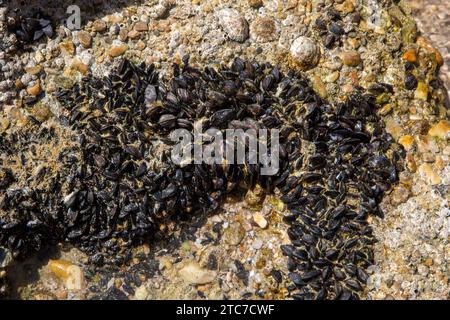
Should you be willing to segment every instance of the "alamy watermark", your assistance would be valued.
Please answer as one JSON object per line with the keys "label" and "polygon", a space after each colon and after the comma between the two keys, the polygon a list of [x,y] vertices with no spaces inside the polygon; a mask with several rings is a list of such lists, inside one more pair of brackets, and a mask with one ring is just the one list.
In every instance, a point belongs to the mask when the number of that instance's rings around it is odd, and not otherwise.
{"label": "alamy watermark", "polygon": [[171,156],[172,162],[178,165],[183,166],[190,164],[209,164],[228,165],[235,164],[242,165],[246,164],[251,165],[259,165],[261,175],[274,175],[278,173],[279,169],[279,130],[275,129],[248,129],[245,131],[242,129],[229,129],[221,130],[214,128],[210,128],[203,132],[201,125],[197,125],[192,132],[186,129],[178,129],[171,132],[169,136],[172,141],[176,143],[172,150]]}
{"label": "alamy watermark", "polygon": [[67,19],[66,22],[66,26],[69,30],[73,31],[74,30],[80,30],[81,28],[81,11],[79,6],[75,5],[71,5],[67,8],[66,13],[70,15]]}

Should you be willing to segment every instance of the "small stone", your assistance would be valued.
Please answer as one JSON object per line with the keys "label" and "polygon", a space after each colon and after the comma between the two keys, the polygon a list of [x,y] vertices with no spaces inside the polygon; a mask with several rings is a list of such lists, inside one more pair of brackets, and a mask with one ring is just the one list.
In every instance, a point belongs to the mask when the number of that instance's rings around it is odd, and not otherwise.
{"label": "small stone", "polygon": [[140,37],[141,35],[141,33],[135,30],[130,30],[132,31],[128,32],[127,37],[131,39],[136,39]]}
{"label": "small stone", "polygon": [[42,70],[42,66],[38,65],[36,66],[25,68],[25,70],[28,74],[33,75],[38,75]]}
{"label": "small stone", "polygon": [[135,30],[139,32],[149,31],[148,30],[148,24],[145,22],[139,21],[141,22],[137,22],[134,26],[134,30]]}
{"label": "small stone", "polygon": [[59,44],[59,46],[62,52],[69,55],[74,55],[75,53],[75,47],[72,41],[68,40],[68,41],[63,42]]}
{"label": "small stone", "polygon": [[11,265],[13,261],[13,258],[11,253],[8,249],[1,247],[0,248],[0,268],[5,268]]}
{"label": "small stone", "polygon": [[16,79],[15,81],[15,85],[16,89],[20,89],[19,90],[24,88],[25,86],[21,80],[22,79]]}
{"label": "small stone", "polygon": [[84,273],[80,267],[67,261],[63,260],[49,260],[48,267],[57,277],[64,281],[65,285],[68,290],[81,290],[85,288],[85,284]]}
{"label": "small stone", "polygon": [[101,20],[95,20],[92,27],[95,32],[103,32],[107,29],[107,25],[105,21]]}
{"label": "small stone", "polygon": [[428,135],[432,137],[436,137],[441,139],[445,139],[449,136],[450,130],[450,122],[447,120],[441,120],[436,124],[431,127],[428,132]]}
{"label": "small stone", "polygon": [[348,66],[355,67],[361,64],[362,61],[360,55],[357,51],[351,50],[350,51],[346,51],[342,52],[340,56],[342,60],[343,63]]}
{"label": "small stone", "polygon": [[10,121],[8,120],[9,119],[3,116],[0,116],[0,133],[2,133],[6,131],[9,127],[10,125]]}
{"label": "small stone", "polygon": [[261,0],[248,0],[249,6],[252,8],[257,9],[263,6],[263,1]]}
{"label": "small stone", "polygon": [[320,76],[316,74],[313,78],[312,81],[312,85],[314,90],[318,93],[320,97],[325,98],[327,97],[327,92],[326,87]]}
{"label": "small stone", "polygon": [[247,204],[251,207],[259,207],[264,200],[265,196],[265,193],[263,188],[258,184],[256,184],[254,188],[252,190],[248,190],[245,196],[245,200]]}
{"label": "small stone", "polygon": [[146,285],[142,285],[135,290],[135,294],[134,296],[135,300],[146,300],[149,295],[149,293],[145,286]]}
{"label": "small stone", "polygon": [[245,230],[239,222],[233,222],[235,223],[231,223],[229,227],[225,229],[223,234],[223,238],[226,243],[230,245],[235,246],[239,245],[243,239],[245,235]]}
{"label": "small stone", "polygon": [[423,48],[427,51],[434,56],[436,63],[440,66],[442,66],[444,64],[444,60],[440,52],[430,44],[428,40],[421,36],[419,36],[416,41],[416,42],[419,46]]}
{"label": "small stone", "polygon": [[423,174],[427,178],[429,183],[432,185],[437,185],[441,183],[441,179],[439,175],[435,172],[432,166],[428,163],[423,163],[419,168],[419,173]]}
{"label": "small stone", "polygon": [[320,49],[318,45],[314,41],[307,37],[301,36],[294,40],[290,48],[290,54],[293,61],[297,66],[304,70],[306,70],[315,67],[318,63],[320,59]]}
{"label": "small stone", "polygon": [[355,9],[354,0],[346,0],[341,4],[336,5],[336,10],[345,14],[348,14],[354,12]]}
{"label": "small stone", "polygon": [[52,114],[49,108],[46,104],[40,103],[35,106],[34,105],[32,112],[33,115],[38,121],[43,122],[47,120],[51,117]]}
{"label": "small stone", "polygon": [[408,200],[410,194],[409,190],[402,186],[399,186],[395,188],[391,195],[391,203],[394,205],[398,205],[404,203]]}
{"label": "small stone", "polygon": [[40,94],[41,93],[41,89],[40,82],[38,79],[34,85],[27,88],[27,92],[29,95],[36,96]]}
{"label": "small stone", "polygon": [[410,172],[415,173],[417,170],[417,165],[415,161],[414,156],[411,154],[407,154],[406,157],[406,163],[407,167]]}
{"label": "small stone", "polygon": [[263,245],[263,241],[260,239],[255,239],[252,244],[252,247],[256,250],[257,250],[261,249]]}
{"label": "small stone", "polygon": [[409,49],[404,53],[402,57],[407,61],[413,63],[417,62],[417,53],[415,49]]}
{"label": "small stone", "polygon": [[414,90],[417,88],[418,84],[418,82],[415,76],[411,73],[406,73],[405,78],[405,88],[408,90]]}
{"label": "small stone", "polygon": [[250,36],[252,40],[262,43],[277,40],[277,30],[275,21],[271,18],[267,17],[257,17],[253,22],[250,27]]}
{"label": "small stone", "polygon": [[179,274],[184,280],[190,284],[197,285],[206,284],[212,282],[217,277],[217,272],[211,270],[203,269],[198,263],[194,261],[189,261],[183,268],[179,270]]}
{"label": "small stone", "polygon": [[258,212],[253,214],[253,219],[256,224],[261,228],[264,229],[268,226],[268,223],[264,216],[260,213]]}
{"label": "small stone", "polygon": [[427,101],[428,97],[428,87],[424,82],[420,81],[419,83],[418,81],[417,87],[414,93],[414,98],[420,100]]}
{"label": "small stone", "polygon": [[249,34],[249,29],[248,24],[245,18],[238,11],[234,9],[230,9],[226,8],[219,11],[218,15],[219,23],[226,34],[231,40],[239,42],[244,42],[248,38]]}
{"label": "small stone", "polygon": [[400,136],[399,143],[407,150],[409,150],[413,144],[414,142],[414,137],[410,135],[405,135],[401,137]]}
{"label": "small stone", "polygon": [[339,71],[337,71],[330,73],[325,79],[325,81],[328,83],[333,83],[337,81],[339,79],[340,75]]}
{"label": "small stone", "polygon": [[434,263],[434,262],[432,258],[429,258],[425,260],[424,264],[429,267],[431,267]]}
{"label": "small stone", "polygon": [[72,63],[71,68],[81,73],[81,74],[85,75],[88,73],[89,69],[89,67],[78,59],[74,59],[74,60]]}
{"label": "small stone", "polygon": [[126,45],[121,45],[117,46],[114,46],[109,49],[108,54],[111,58],[114,58],[123,55],[128,48],[128,46]]}
{"label": "small stone", "polygon": [[136,49],[141,51],[145,49],[146,47],[146,45],[144,41],[140,40],[136,43]]}
{"label": "small stone", "polygon": [[78,39],[80,43],[83,47],[87,49],[91,47],[92,45],[92,38],[90,34],[88,32],[84,31],[80,31],[78,34]]}

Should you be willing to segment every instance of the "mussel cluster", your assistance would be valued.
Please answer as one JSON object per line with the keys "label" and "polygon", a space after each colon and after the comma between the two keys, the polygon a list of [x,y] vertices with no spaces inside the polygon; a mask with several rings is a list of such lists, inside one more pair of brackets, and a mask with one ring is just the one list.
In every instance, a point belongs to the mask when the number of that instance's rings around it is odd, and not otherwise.
{"label": "mussel cluster", "polygon": [[17,14],[12,15],[8,18],[7,25],[8,31],[14,33],[17,37],[20,43],[31,43],[37,41],[44,37],[52,38],[54,34],[54,28],[51,19],[47,16],[43,14],[38,12],[32,17],[27,17]]}
{"label": "mussel cluster", "polygon": [[[216,211],[228,194],[241,192],[258,184],[267,191],[279,195],[289,213],[283,218],[289,226],[290,245],[282,245],[281,250],[287,257],[290,296],[297,299],[356,299],[363,290],[367,277],[365,269],[374,262],[372,247],[375,240],[367,220],[368,215],[382,216],[378,206],[384,194],[397,179],[402,151],[384,129],[382,122],[376,115],[375,95],[360,88],[343,103],[332,105],[320,97],[299,74],[293,71],[284,74],[274,65],[235,58],[231,66],[195,68],[185,56],[182,65],[174,65],[171,80],[161,80],[153,65],[137,65],[125,60],[107,76],[100,78],[88,77],[70,89],[61,90],[56,97],[67,112],[60,120],[79,135],[79,156],[69,153],[62,155],[60,161],[67,169],[50,180],[48,190],[8,190],[8,179],[13,180],[14,173],[5,173],[5,182],[0,181],[0,210],[15,212],[0,222],[0,245],[16,252],[36,250],[44,244],[62,241],[71,243],[90,254],[92,263],[122,263],[129,252],[122,249],[150,236],[166,232],[163,222]],[[254,128],[278,129],[280,133],[280,168],[277,174],[270,176],[261,175],[259,164],[201,164],[189,163],[182,166],[172,163],[170,155],[172,142],[168,138],[168,133],[177,128],[192,130],[199,121],[205,129],[212,127],[219,129]],[[388,85],[380,84],[374,87],[377,92],[391,90]]]}

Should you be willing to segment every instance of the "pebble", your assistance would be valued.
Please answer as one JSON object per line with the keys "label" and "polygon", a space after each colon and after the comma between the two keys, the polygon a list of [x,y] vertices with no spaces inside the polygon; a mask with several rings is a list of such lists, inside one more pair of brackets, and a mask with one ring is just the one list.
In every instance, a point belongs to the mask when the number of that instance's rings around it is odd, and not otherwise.
{"label": "pebble", "polygon": [[135,300],[146,300],[148,298],[149,294],[148,290],[146,289],[145,285],[142,285],[135,290],[135,294],[134,296]]}
{"label": "pebble", "polygon": [[419,173],[423,174],[427,178],[429,183],[432,185],[437,185],[441,183],[441,179],[439,175],[435,172],[432,166],[428,163],[424,163],[420,165],[419,169]]}
{"label": "pebble", "polygon": [[38,79],[35,84],[27,88],[27,92],[29,95],[36,96],[40,94],[41,93],[41,89],[40,82]]}
{"label": "pebble", "polygon": [[107,29],[107,25],[105,21],[101,20],[95,20],[92,27],[95,32],[103,32]]}
{"label": "pebble", "polygon": [[212,282],[217,277],[217,272],[212,270],[203,269],[198,263],[194,261],[189,261],[183,268],[179,270],[179,274],[184,280],[190,284],[198,285],[205,284]]}
{"label": "pebble", "polygon": [[291,57],[296,65],[305,70],[315,67],[318,63],[320,59],[320,49],[318,45],[314,41],[307,37],[301,36],[294,40],[290,48],[290,53]]}
{"label": "pebble", "polygon": [[84,273],[80,267],[70,262],[63,260],[49,260],[47,267],[59,278],[64,281],[65,285],[68,290],[80,290],[84,289],[85,285]]}
{"label": "pebble", "polygon": [[81,61],[78,59],[74,59],[72,63],[71,68],[79,72],[84,75],[85,75],[88,73],[89,69],[89,67]]}
{"label": "pebble", "polygon": [[148,30],[148,24],[145,22],[139,21],[141,22],[137,22],[134,26],[134,30],[135,30],[139,32],[149,31]]}
{"label": "pebble", "polygon": [[410,135],[405,135],[399,138],[399,143],[407,150],[409,150],[410,149],[414,142],[414,137]]}
{"label": "pebble", "polygon": [[428,97],[428,87],[424,82],[420,81],[419,81],[417,85],[417,87],[414,93],[414,98],[420,100],[427,101]]}
{"label": "pebble", "polygon": [[265,229],[268,225],[268,223],[264,216],[259,212],[257,212],[253,214],[253,220],[260,228]]}
{"label": "pebble", "polygon": [[398,205],[404,203],[408,200],[410,194],[409,190],[402,186],[399,186],[395,188],[391,195],[391,203],[394,205]]}
{"label": "pebble", "polygon": [[254,20],[250,26],[250,38],[256,42],[262,43],[267,42],[273,41],[277,39],[277,30],[275,21],[271,18],[267,17],[259,17]]}
{"label": "pebble", "polygon": [[263,6],[263,1],[261,0],[248,0],[248,3],[251,8],[257,9]]}
{"label": "pebble", "polygon": [[123,55],[128,48],[128,46],[126,45],[118,45],[120,46],[115,46],[111,47],[108,51],[108,55],[113,58]]}
{"label": "pebble", "polygon": [[2,247],[0,247],[0,268],[5,268],[11,265],[13,258],[11,253],[9,250]]}
{"label": "pebble", "polygon": [[423,48],[431,54],[433,54],[436,61],[439,66],[441,66],[444,64],[444,60],[440,52],[430,44],[428,40],[421,36],[419,36],[416,41],[416,42],[419,46]]}
{"label": "pebble", "polygon": [[90,34],[88,32],[84,31],[80,31],[78,34],[78,39],[81,45],[86,49],[90,48],[92,45],[92,38]]}
{"label": "pebble", "polygon": [[69,55],[74,55],[75,53],[75,46],[72,41],[68,40],[60,43],[59,46],[62,52]]}
{"label": "pebble", "polygon": [[253,207],[258,208],[264,200],[265,197],[265,193],[263,188],[258,184],[252,189],[249,189],[246,194],[245,197],[246,204],[247,204],[251,207]]}
{"label": "pebble", "polygon": [[235,223],[231,223],[229,227],[224,230],[223,239],[226,243],[230,245],[235,246],[239,245],[243,239],[245,235],[245,230],[239,222],[233,222]]}
{"label": "pebble", "polygon": [[340,56],[342,60],[343,64],[347,65],[348,66],[355,67],[359,65],[362,61],[360,55],[357,51],[351,50],[347,51],[342,52]]}
{"label": "pebble", "polygon": [[42,70],[42,66],[38,65],[37,66],[29,67],[25,68],[26,73],[30,74],[31,75],[38,75]]}
{"label": "pebble", "polygon": [[409,49],[404,53],[402,57],[407,61],[413,63],[417,62],[417,53],[415,49]]}
{"label": "pebble", "polygon": [[226,8],[219,11],[218,15],[219,23],[229,39],[239,42],[244,42],[249,36],[249,28],[248,23],[244,17],[237,10],[233,9]]}
{"label": "pebble", "polygon": [[450,122],[447,120],[441,120],[436,124],[431,127],[428,132],[428,135],[433,137],[437,137],[441,139],[444,139],[448,137],[450,132]]}

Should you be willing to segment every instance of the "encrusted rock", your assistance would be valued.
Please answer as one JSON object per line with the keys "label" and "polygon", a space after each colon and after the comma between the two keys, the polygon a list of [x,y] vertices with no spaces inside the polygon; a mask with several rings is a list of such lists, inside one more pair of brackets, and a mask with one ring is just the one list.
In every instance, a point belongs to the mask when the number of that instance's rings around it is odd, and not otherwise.
{"label": "encrusted rock", "polygon": [[113,58],[123,55],[128,48],[128,46],[126,45],[121,45],[117,46],[114,46],[109,49],[108,54],[109,56]]}
{"label": "encrusted rock", "polygon": [[233,222],[235,223],[231,223],[229,227],[224,231],[223,238],[226,243],[233,246],[236,246],[241,243],[245,235],[245,230],[239,222]]}
{"label": "encrusted rock", "polygon": [[63,260],[49,260],[48,267],[57,277],[64,281],[65,285],[68,290],[81,290],[85,287],[85,283],[84,274],[80,267],[70,262]]}
{"label": "encrusted rock", "polygon": [[78,34],[78,39],[81,45],[86,49],[91,47],[92,45],[92,38],[90,34],[88,32],[84,31],[80,31]]}
{"label": "encrusted rock", "polygon": [[94,31],[97,32],[103,32],[107,29],[107,25],[105,21],[101,20],[96,20],[95,22],[94,20],[93,27],[92,25]]}
{"label": "encrusted rock", "polygon": [[203,269],[196,261],[191,261],[186,264],[183,268],[179,270],[179,274],[184,280],[190,284],[198,285],[205,284],[212,282],[217,277],[217,272],[211,270]]}
{"label": "encrusted rock", "polygon": [[291,46],[290,51],[291,57],[296,65],[302,69],[306,70],[315,67],[318,63],[320,59],[320,49],[318,45],[311,39],[307,37],[301,36],[294,40]]}
{"label": "encrusted rock", "polygon": [[250,35],[251,39],[257,42],[261,42],[262,43],[276,40],[278,35],[277,34],[277,27],[275,22],[272,18],[266,17],[259,17],[253,21],[250,27]]}
{"label": "encrusted rock", "polygon": [[340,58],[341,56],[342,61],[345,65],[354,67],[358,66],[361,62],[361,58],[359,53],[358,52],[353,50],[348,50],[350,51],[345,51],[341,53]]}
{"label": "encrusted rock", "polygon": [[249,28],[248,23],[244,17],[237,10],[233,9],[226,8],[219,11],[218,16],[219,22],[222,28],[225,32],[229,39],[239,42],[244,42],[249,36]]}
{"label": "encrusted rock", "polygon": [[440,121],[429,129],[428,134],[433,137],[437,137],[443,139],[447,138],[449,136],[450,130],[450,122],[446,120],[442,120]]}

